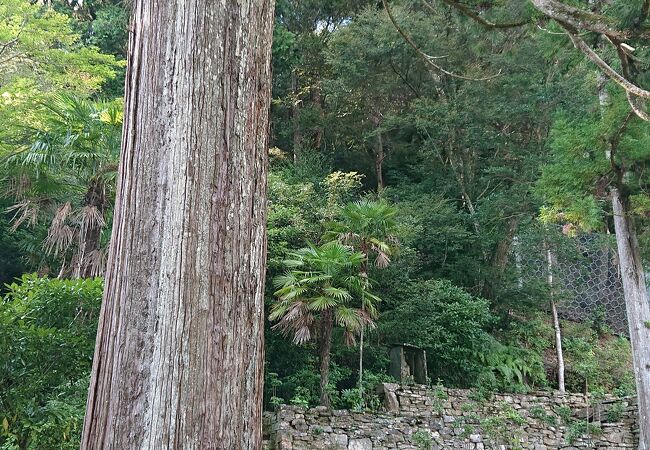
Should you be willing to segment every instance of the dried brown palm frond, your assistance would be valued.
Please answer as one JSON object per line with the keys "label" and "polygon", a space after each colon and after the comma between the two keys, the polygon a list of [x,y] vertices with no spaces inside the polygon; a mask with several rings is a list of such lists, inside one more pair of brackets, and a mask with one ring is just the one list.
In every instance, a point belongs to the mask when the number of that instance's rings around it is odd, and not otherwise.
{"label": "dried brown palm frond", "polygon": [[48,230],[48,234],[44,242],[44,250],[48,253],[55,255],[64,254],[72,246],[76,239],[77,231],[72,227],[66,224],[62,224],[59,226],[51,226]]}
{"label": "dried brown palm frond", "polygon": [[82,207],[79,211],[78,215],[78,219],[80,224],[80,235],[85,236],[89,229],[101,229],[105,227],[106,223],[104,218],[102,214],[96,206],[92,205],[87,205]]}
{"label": "dried brown palm frond", "polygon": [[57,255],[65,253],[73,243],[78,234],[77,230],[68,224],[68,219],[71,215],[73,208],[69,201],[60,205],[57,209],[52,219],[43,247],[46,252],[52,254]]}
{"label": "dried brown palm frond", "polygon": [[339,235],[339,241],[345,244],[350,244],[356,242],[360,240],[360,235],[356,233],[352,232],[344,232]]}
{"label": "dried brown palm frond", "polygon": [[91,276],[101,276],[104,274],[106,266],[106,252],[102,249],[96,249],[91,252],[88,256],[88,260],[90,261],[91,269]]}
{"label": "dried brown palm frond", "polygon": [[365,328],[372,329],[376,328],[376,324],[374,320],[373,313],[364,309],[358,309],[357,312],[359,319],[360,325]]}
{"label": "dried brown palm frond", "polygon": [[73,256],[71,266],[73,267],[72,276],[76,278],[85,277],[94,277],[103,275],[106,264],[106,255],[104,251],[100,249],[96,249],[86,254],[84,254],[80,251]]}
{"label": "dried brown palm frond", "polygon": [[356,346],[356,337],[353,331],[348,329],[345,329],[343,336],[344,346],[349,347]]}
{"label": "dried brown palm frond", "polygon": [[387,268],[391,261],[387,253],[386,253],[382,251],[377,251],[376,256],[374,263],[375,266],[379,268]]}
{"label": "dried brown palm frond", "polygon": [[36,225],[38,218],[41,204],[30,200],[25,200],[25,201],[18,203],[7,208],[5,212],[14,212],[14,215],[11,220],[13,223],[10,231],[15,232],[21,224],[26,223],[31,226]]}
{"label": "dried brown palm frond", "polygon": [[72,210],[72,206],[70,202],[66,202],[59,206],[56,211],[52,219],[50,227],[55,229],[60,228],[64,226],[66,221]]}
{"label": "dried brown palm frond", "polygon": [[17,176],[12,177],[7,180],[8,181],[7,186],[3,193],[3,195],[8,197],[12,197],[16,199],[20,199],[24,198],[26,192],[28,192],[32,185],[31,179],[25,174],[22,174]]}
{"label": "dried brown palm frond", "polygon": [[311,327],[314,321],[314,317],[305,302],[301,301],[295,301],[288,309],[286,313],[278,323],[272,327],[275,329],[279,329],[285,336],[294,333],[293,342],[299,345],[301,345],[311,340]]}
{"label": "dried brown palm frond", "polygon": [[309,327],[305,325],[296,330],[294,335],[293,342],[298,345],[301,345],[306,343],[310,341],[311,339],[311,331]]}

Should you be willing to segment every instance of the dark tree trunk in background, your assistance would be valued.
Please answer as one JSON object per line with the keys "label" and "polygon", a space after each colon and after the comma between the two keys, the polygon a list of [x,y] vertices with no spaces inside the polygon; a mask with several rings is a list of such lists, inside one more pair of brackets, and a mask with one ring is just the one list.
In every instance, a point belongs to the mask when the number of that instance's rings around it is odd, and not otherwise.
{"label": "dark tree trunk in background", "polygon": [[321,321],[319,342],[320,350],[320,402],[322,406],[330,407],[330,401],[327,389],[329,382],[330,358],[331,354],[333,321],[333,312],[330,308],[323,311]]}
{"label": "dark tree trunk in background", "polygon": [[509,220],[505,236],[500,240],[495,248],[492,260],[490,278],[485,280],[482,291],[483,296],[490,299],[495,298],[496,293],[499,286],[502,282],[507,268],[512,247],[518,227],[519,219],[515,217]]}
{"label": "dark tree trunk in background", "polygon": [[383,162],[385,157],[383,141],[382,136],[380,131],[377,135],[377,140],[375,158],[375,167],[377,179],[377,186],[378,190],[384,189],[383,168]]}
{"label": "dark tree trunk in background", "polygon": [[320,76],[317,80],[312,93],[312,98],[314,105],[318,111],[320,122],[317,126],[314,135],[314,148],[317,152],[321,149],[322,143],[323,133],[324,135],[323,122],[324,118],[323,99],[320,83]]}
{"label": "dark tree trunk in background", "polygon": [[299,103],[300,105],[299,92],[299,84],[297,70],[293,69],[291,76],[291,86],[293,95],[291,109],[291,115],[293,127],[293,144],[294,164],[299,160],[303,137],[300,125],[300,110]]}
{"label": "dark tree trunk in background", "polygon": [[180,0],[157,2],[135,0],[129,51],[123,142],[114,222],[101,315],[81,446],[82,450],[260,449],[263,369],[263,332],[266,223],[267,131],[270,99],[270,55],[274,0],[251,0],[205,3]]}
{"label": "dark tree trunk in background", "polygon": [[638,401],[640,436],[639,448],[645,450],[650,448],[650,306],[647,295],[644,270],[640,255],[640,250],[632,218],[629,213],[627,199],[623,197],[619,190],[615,188],[611,191],[618,253],[628,321]]}
{"label": "dark tree trunk in background", "polygon": [[374,156],[375,168],[377,180],[377,186],[378,190],[382,190],[384,188],[383,171],[383,162],[385,158],[383,138],[380,128],[381,124],[381,120],[379,116],[376,115],[371,118],[376,131],[376,140],[374,152]]}

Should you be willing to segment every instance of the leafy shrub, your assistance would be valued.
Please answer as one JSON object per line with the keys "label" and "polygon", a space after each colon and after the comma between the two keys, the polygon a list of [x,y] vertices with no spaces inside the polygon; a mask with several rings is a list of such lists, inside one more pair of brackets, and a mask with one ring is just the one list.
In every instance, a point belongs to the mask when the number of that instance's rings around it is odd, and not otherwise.
{"label": "leafy shrub", "polygon": [[481,379],[489,380],[495,390],[523,393],[529,390],[529,386],[545,385],[546,381],[545,371],[541,357],[538,353],[524,348],[501,344],[494,339],[490,339],[490,344],[477,353],[476,358],[483,363],[487,371],[491,372],[492,377],[485,376]]}
{"label": "leafy shrub", "polygon": [[296,388],[295,394],[289,402],[293,405],[299,406],[303,408],[308,408],[310,405],[310,394],[309,389],[299,386],[301,387]]}
{"label": "leafy shrub", "polygon": [[448,385],[463,385],[469,380],[474,380],[483,369],[475,357],[491,339],[486,329],[494,320],[487,301],[473,296],[445,280],[432,280],[406,285],[402,290],[402,301],[391,311],[385,314],[381,331],[385,334],[387,342],[407,342],[425,349],[428,356],[429,374],[433,379],[440,378]]}
{"label": "leafy shrub", "polygon": [[413,442],[417,445],[419,449],[424,450],[431,450],[433,447],[433,441],[430,433],[426,430],[419,430],[412,434]]}
{"label": "leafy shrub", "polygon": [[573,413],[570,407],[563,405],[556,407],[555,410],[556,414],[560,417],[562,421],[565,425],[570,423],[572,420],[572,415]]}
{"label": "leafy shrub", "polygon": [[530,416],[535,419],[539,420],[549,426],[553,426],[553,427],[557,425],[557,420],[555,416],[548,413],[543,407],[539,405],[534,405],[530,410]]}
{"label": "leafy shrub", "polygon": [[602,429],[598,424],[589,422],[585,420],[575,420],[570,423],[567,428],[566,440],[569,445],[573,444],[579,439],[583,436],[590,438],[593,436],[598,436],[602,435]]}
{"label": "leafy shrub", "polygon": [[622,402],[615,402],[606,412],[606,418],[608,422],[618,422],[621,418],[622,414],[624,413],[626,408],[626,404]]}
{"label": "leafy shrub", "polygon": [[8,286],[8,292],[0,304],[0,424],[0,448],[4,450],[29,449],[78,449],[88,386],[88,378],[92,361],[97,321],[103,289],[101,279],[67,280],[40,278],[34,275],[24,275],[21,280]]}

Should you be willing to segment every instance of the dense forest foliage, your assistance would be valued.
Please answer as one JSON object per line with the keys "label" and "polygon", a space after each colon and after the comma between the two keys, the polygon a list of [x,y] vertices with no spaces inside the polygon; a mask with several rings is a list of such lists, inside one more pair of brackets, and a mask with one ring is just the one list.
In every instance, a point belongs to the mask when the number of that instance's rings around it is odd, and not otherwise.
{"label": "dense forest foliage", "polygon": [[[491,22],[522,24],[510,27],[488,27],[445,2],[390,2],[390,17],[383,2],[358,0],[277,0],[273,47],[273,82],[269,157],[265,404],[328,405],[339,408],[376,408],[375,383],[388,380],[388,348],[403,341],[426,349],[430,383],[470,388],[487,397],[494,391],[520,392],[557,388],[557,362],[547,283],[524,283],[512,253],[515,238],[554,242],[579,233],[598,233],[606,237],[614,232],[608,188],[616,176],[625,183],[644,257],[648,257],[650,199],[647,195],[650,127],[631,111],[624,91],[600,76],[594,65],[578,51],[556,23],[542,17],[523,1],[467,2]],[[121,0],[54,1],[0,0],[0,282],[4,299],[0,305],[0,449],[78,449],[102,290],[102,279],[110,237],[119,156],[129,12]],[[613,334],[597,315],[582,323],[562,321],[567,390],[628,395],[634,392],[629,341]],[[604,2],[622,24],[642,2]],[[646,82],[647,48],[637,48],[639,83]],[[597,37],[588,35],[590,47],[602,46]]]}

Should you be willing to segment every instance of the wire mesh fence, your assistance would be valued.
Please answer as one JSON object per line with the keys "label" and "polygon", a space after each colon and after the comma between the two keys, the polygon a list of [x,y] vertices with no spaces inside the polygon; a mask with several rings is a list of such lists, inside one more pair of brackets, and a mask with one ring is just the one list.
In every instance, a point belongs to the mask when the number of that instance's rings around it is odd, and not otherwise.
{"label": "wire mesh fence", "polygon": [[562,233],[561,229],[538,233],[528,233],[517,237],[513,246],[513,259],[520,288],[536,288],[545,291],[546,295],[553,295],[558,307],[558,312],[561,318],[579,322],[592,321],[605,325],[614,333],[628,335],[628,328],[622,283],[615,242],[613,236],[594,233],[573,235]]}

